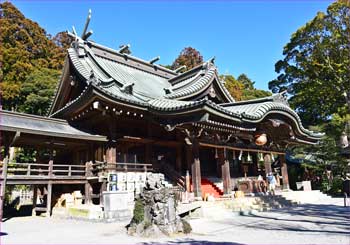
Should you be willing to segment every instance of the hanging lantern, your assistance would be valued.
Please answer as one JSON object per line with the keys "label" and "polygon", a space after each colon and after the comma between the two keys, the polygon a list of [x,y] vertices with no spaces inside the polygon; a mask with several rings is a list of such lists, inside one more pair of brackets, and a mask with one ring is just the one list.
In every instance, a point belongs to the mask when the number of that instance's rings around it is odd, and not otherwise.
{"label": "hanging lantern", "polygon": [[349,146],[349,142],[348,137],[344,131],[340,137],[340,144],[341,148],[345,148]]}
{"label": "hanging lantern", "polygon": [[255,144],[259,146],[265,145],[267,142],[267,138],[266,134],[259,134],[261,135],[257,135],[255,140]]}
{"label": "hanging lantern", "polygon": [[243,152],[241,149],[239,156],[238,155],[238,160],[242,160],[242,156]]}
{"label": "hanging lantern", "polygon": [[261,153],[259,153],[259,161],[262,162],[264,161],[263,156],[263,154]]}
{"label": "hanging lantern", "polygon": [[217,148],[215,148],[215,159],[218,159],[218,155]]}
{"label": "hanging lantern", "polygon": [[247,162],[251,162],[252,160],[250,155],[248,151],[247,160]]}

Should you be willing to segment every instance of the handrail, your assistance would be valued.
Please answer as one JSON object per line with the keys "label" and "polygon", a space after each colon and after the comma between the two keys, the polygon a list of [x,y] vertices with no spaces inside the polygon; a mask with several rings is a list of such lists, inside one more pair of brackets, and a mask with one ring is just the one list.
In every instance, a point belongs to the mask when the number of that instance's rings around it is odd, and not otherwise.
{"label": "handrail", "polygon": [[109,171],[107,170],[126,171],[144,171],[142,172],[153,171],[152,164],[144,163],[131,163],[119,162],[115,163],[99,162],[94,163],[96,164],[91,164],[93,168],[92,167],[92,172],[102,172],[106,170]]}
{"label": "handrail", "polygon": [[48,177],[56,175],[61,176],[85,176],[86,172],[86,165],[79,165],[57,164],[51,163],[46,164],[34,163],[16,163],[8,166],[8,171],[11,176],[44,176]]}
{"label": "handrail", "polygon": [[181,187],[184,191],[186,187],[186,184],[185,177],[183,176],[174,169],[171,165],[166,163],[167,162],[162,162],[160,168],[161,166],[161,169],[165,174],[166,175],[171,178],[171,180],[177,184],[177,186]]}

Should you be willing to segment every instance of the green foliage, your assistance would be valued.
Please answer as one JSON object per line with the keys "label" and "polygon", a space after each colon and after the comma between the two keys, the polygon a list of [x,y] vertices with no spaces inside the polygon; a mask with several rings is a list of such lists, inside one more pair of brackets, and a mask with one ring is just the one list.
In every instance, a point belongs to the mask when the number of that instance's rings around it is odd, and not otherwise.
{"label": "green foliage", "polygon": [[20,95],[25,101],[20,106],[18,110],[33,114],[41,115],[45,115],[48,108],[49,108],[51,99],[54,96],[56,85],[60,75],[60,71],[46,68],[39,69],[41,70],[36,69],[26,77],[28,78],[25,81],[22,86],[22,89]]}
{"label": "green foliage", "polygon": [[227,89],[233,98],[237,101],[243,100],[242,99],[242,93],[244,86],[243,84],[238,81],[231,75],[221,75],[220,78],[224,80],[226,89]]}
{"label": "green foliage", "polygon": [[184,70],[189,70],[203,63],[203,57],[200,53],[200,52],[195,49],[191,47],[188,47],[184,48],[176,59],[173,63],[171,67],[172,69],[176,69],[184,65],[186,66],[186,69]]}
{"label": "green foliage", "polygon": [[277,79],[269,82],[269,88],[275,91],[282,91],[287,89],[291,97],[289,101],[292,107],[296,108],[306,124],[315,124],[328,121],[331,115],[337,113],[341,114],[346,113],[346,102],[350,105],[350,40],[350,8],[349,1],[336,1],[329,6],[326,13],[319,12],[315,18],[300,28],[291,36],[291,40],[286,45],[283,51],[284,59],[277,62],[275,66],[276,72],[279,73]]}
{"label": "green foliage", "polygon": [[337,176],[331,181],[331,185],[330,188],[328,192],[329,193],[332,195],[337,196],[343,196],[343,191],[342,193],[343,187],[343,179],[338,176]]}
{"label": "green foliage", "polygon": [[237,81],[241,83],[244,87],[245,90],[253,90],[254,88],[254,86],[255,82],[254,82],[249,78],[248,77],[246,74],[242,74],[238,76]]}
{"label": "green foliage", "polygon": [[[294,148],[291,153],[292,155],[301,160],[301,168],[295,171],[299,177],[295,178],[297,181],[306,180],[311,180],[314,189],[320,189],[333,195],[337,194],[338,187],[336,186],[340,183],[336,181],[330,181],[326,175],[327,170],[330,170],[334,180],[339,179],[344,179],[349,170],[347,160],[341,153],[341,149],[338,143],[340,134],[344,125],[344,124],[338,122],[344,120],[344,118],[340,119],[335,116],[330,123],[325,124],[318,128],[327,133],[326,135],[318,145],[301,145]],[[293,174],[289,168],[289,173],[292,177],[289,182],[292,182]],[[338,118],[337,120],[333,119]]]}
{"label": "green foliage", "polygon": [[29,163],[36,162],[36,157],[37,151],[33,150],[35,149],[27,148],[28,147],[24,148],[18,148],[16,152],[16,162],[21,163]]}
{"label": "green foliage", "polygon": [[248,100],[260,98],[267,97],[272,95],[271,92],[257,89],[253,88],[255,89],[247,90],[243,90],[242,99],[243,100]]}
{"label": "green foliage", "polygon": [[[53,39],[35,22],[28,19],[13,5],[9,2],[0,3],[0,61],[2,65],[0,76],[2,82],[0,85],[2,99],[1,103],[4,109],[43,114],[48,106],[48,97],[53,95],[52,91],[53,83],[57,83],[58,72],[63,66],[66,46],[69,41],[65,35],[60,33]],[[32,86],[28,82],[33,82],[37,77],[40,80],[35,82]],[[39,91],[42,87],[43,91]]]}
{"label": "green foliage", "polygon": [[261,90],[254,88],[254,86],[255,82],[254,82],[245,74],[240,74],[236,80],[232,75],[219,76],[225,81],[225,86],[230,93],[236,101],[247,100],[248,100],[270,96],[271,96],[271,93],[267,91]]}
{"label": "green foliage", "polygon": [[134,215],[132,220],[131,223],[134,223],[139,224],[144,221],[144,206],[141,199],[137,199],[135,202],[134,211]]}

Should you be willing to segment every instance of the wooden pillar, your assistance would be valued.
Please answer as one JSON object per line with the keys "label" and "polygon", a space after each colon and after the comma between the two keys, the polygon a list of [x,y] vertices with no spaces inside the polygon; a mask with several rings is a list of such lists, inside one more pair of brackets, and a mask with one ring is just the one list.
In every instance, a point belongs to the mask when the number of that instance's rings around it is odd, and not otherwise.
{"label": "wooden pillar", "polygon": [[86,183],[85,184],[85,204],[89,205],[90,204],[92,203],[92,187],[90,183],[88,182]]}
{"label": "wooden pillar", "polygon": [[51,213],[51,209],[52,195],[52,183],[50,180],[47,186],[47,200],[46,213],[46,217],[50,217]]}
{"label": "wooden pillar", "polygon": [[265,154],[264,157],[265,172],[265,176],[266,175],[271,172],[272,172],[271,163],[271,155],[269,154]]}
{"label": "wooden pillar", "polygon": [[220,163],[221,167],[222,178],[223,182],[223,191],[225,195],[227,195],[231,194],[231,184],[230,169],[228,156],[226,148],[222,148],[217,151],[219,151],[218,154],[219,158],[218,159]]}
{"label": "wooden pillar", "polygon": [[193,162],[193,158],[192,147],[190,145],[186,145],[185,149],[186,153],[186,170],[190,171],[191,169],[191,167]]}
{"label": "wooden pillar", "polygon": [[181,173],[182,169],[182,148],[181,146],[177,146],[176,149],[176,166],[175,166],[177,171],[180,173]]}
{"label": "wooden pillar", "polygon": [[[92,187],[90,183],[88,182],[86,183],[85,184],[85,204],[91,204],[92,202]],[[85,174],[86,178],[93,176],[92,169],[92,161],[88,161],[87,163],[86,161]]]}
{"label": "wooden pillar", "polygon": [[7,174],[7,170],[9,159],[9,150],[8,146],[5,146],[5,148],[4,152],[5,158],[3,159],[2,176],[1,175],[2,180],[0,184],[1,184],[0,197],[0,222],[2,222],[3,215],[3,211],[5,198],[6,186]]}
{"label": "wooden pillar", "polygon": [[201,173],[200,168],[199,149],[199,143],[197,139],[194,139],[192,143],[192,148],[193,160],[191,170],[193,171],[191,172],[192,178],[192,182],[194,195],[197,199],[201,198],[202,195],[201,190]]}
{"label": "wooden pillar", "polygon": [[223,177],[222,172],[222,167],[224,159],[223,156],[224,152],[223,154],[223,149],[221,148],[219,149],[215,148],[215,152],[214,155],[215,153],[216,165],[216,170],[217,176],[218,178],[222,178]]}
{"label": "wooden pillar", "polygon": [[103,205],[103,192],[106,191],[107,191],[107,184],[105,180],[101,183],[100,194],[100,205]]}
{"label": "wooden pillar", "polygon": [[33,185],[33,199],[32,212],[32,216],[36,216],[36,212],[37,198],[37,192],[38,190],[37,185]]}
{"label": "wooden pillar", "polygon": [[258,176],[258,153],[253,153],[255,152],[249,154],[253,155],[252,156],[252,171],[254,176]]}
{"label": "wooden pillar", "polygon": [[151,164],[153,161],[152,160],[153,144],[151,143],[146,143],[145,146],[145,163],[147,164]]}
{"label": "wooden pillar", "polygon": [[283,184],[283,190],[287,190],[291,189],[289,187],[289,182],[287,166],[285,156],[286,155],[282,154],[280,156],[281,167],[281,171]]}
{"label": "wooden pillar", "polygon": [[116,152],[117,154],[116,147],[111,145],[107,147],[106,152],[106,162],[109,163],[116,163]]}

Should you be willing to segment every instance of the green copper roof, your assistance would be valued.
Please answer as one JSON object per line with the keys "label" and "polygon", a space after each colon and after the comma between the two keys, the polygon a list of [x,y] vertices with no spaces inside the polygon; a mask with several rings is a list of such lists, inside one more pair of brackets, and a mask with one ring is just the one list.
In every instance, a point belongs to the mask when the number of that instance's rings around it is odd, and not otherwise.
{"label": "green copper roof", "polygon": [[[85,88],[77,98],[72,98],[68,103],[51,114],[51,117],[65,114],[82,104],[93,95],[105,97],[116,103],[126,104],[153,114],[159,114],[173,116],[198,111],[212,115],[217,121],[207,121],[206,124],[215,125],[223,125],[227,128],[245,128],[250,130],[269,115],[275,113],[288,118],[294,122],[296,128],[301,136],[314,141],[318,139],[323,135],[311,131],[304,128],[298,115],[290,107],[281,94],[269,97],[247,101],[235,102],[219,78],[217,69],[212,60],[204,63],[182,74],[178,74],[173,71],[129,55],[120,53],[116,51],[89,41],[84,41],[78,38],[68,50],[68,56],[73,68],[81,77],[80,82],[84,83]],[[214,89],[226,103],[217,104],[210,100],[207,95],[209,90]],[[59,90],[56,97],[61,95]]]}

